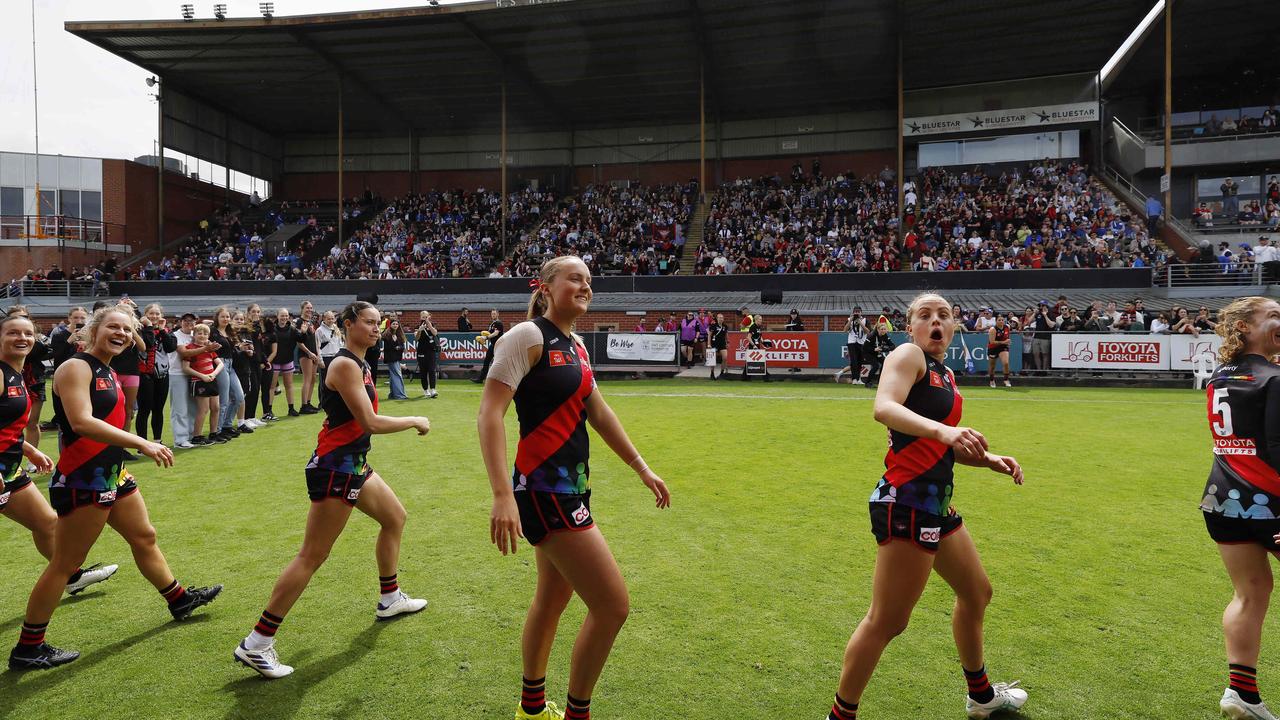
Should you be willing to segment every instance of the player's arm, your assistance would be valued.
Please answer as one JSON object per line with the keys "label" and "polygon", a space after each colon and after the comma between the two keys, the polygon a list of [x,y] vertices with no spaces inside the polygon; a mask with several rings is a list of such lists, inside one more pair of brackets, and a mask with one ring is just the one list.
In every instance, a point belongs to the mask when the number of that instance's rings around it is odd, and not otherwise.
{"label": "player's arm", "polygon": [[495,346],[493,363],[483,389],[477,420],[478,437],[482,456],[493,497],[490,522],[491,540],[504,555],[517,552],[518,541],[523,535],[511,480],[508,474],[508,461],[504,418],[522,379],[540,359],[543,351],[540,331],[531,325],[532,332],[526,332],[524,325],[520,323]]}
{"label": "player's arm", "polygon": [[614,453],[626,462],[637,473],[644,484],[654,493],[656,506],[660,508],[670,507],[670,493],[664,481],[652,471],[640,455],[614,412],[597,389],[592,391],[586,401],[588,421]]}
{"label": "player's arm", "polygon": [[135,449],[154,459],[158,465],[169,466],[173,464],[172,452],[162,444],[150,442],[93,416],[89,386],[93,379],[93,373],[88,363],[82,360],[68,360],[56,370],[54,379],[55,391],[61,400],[65,415],[73,432],[88,439],[118,447]]}
{"label": "player's arm", "polygon": [[430,428],[429,421],[426,417],[408,416],[401,417],[379,415],[375,411],[365,388],[363,370],[356,362],[344,356],[332,363],[326,376],[326,383],[338,392],[351,412],[354,419],[365,432],[372,434],[387,434],[415,428],[420,435],[426,435]]}
{"label": "player's arm", "polygon": [[989,343],[993,345],[998,345],[995,326],[992,326],[988,331]]}
{"label": "player's arm", "polygon": [[888,354],[884,363],[874,405],[874,419],[892,430],[913,436],[933,439],[957,449],[962,448],[975,455],[985,452],[987,445],[985,438],[978,431],[965,427],[952,427],[925,417],[907,408],[905,402],[912,386],[922,378],[927,370],[924,351],[913,343],[906,343]]}
{"label": "player's arm", "polygon": [[985,468],[1001,474],[1010,475],[1016,484],[1021,485],[1024,481],[1022,469],[1013,457],[999,455],[986,450],[979,454],[974,454],[967,450],[957,446],[954,453],[956,462],[964,465]]}
{"label": "player's arm", "polygon": [[53,461],[44,453],[34,446],[29,443],[24,441],[22,450],[24,455],[31,463],[35,465],[37,471],[41,473],[50,472],[53,468]]}

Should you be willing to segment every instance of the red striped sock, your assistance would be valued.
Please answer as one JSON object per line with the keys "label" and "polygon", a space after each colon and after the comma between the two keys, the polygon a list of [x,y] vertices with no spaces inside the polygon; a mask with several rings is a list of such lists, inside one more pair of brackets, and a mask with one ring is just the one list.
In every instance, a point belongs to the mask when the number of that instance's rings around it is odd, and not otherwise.
{"label": "red striped sock", "polygon": [[968,694],[970,698],[979,703],[986,703],[991,701],[994,697],[994,690],[990,683],[984,666],[976,671],[971,671],[962,668],[968,685]]}
{"label": "red striped sock", "polygon": [[1230,688],[1236,691],[1245,702],[1251,704],[1257,704],[1261,702],[1257,681],[1257,673],[1256,668],[1240,664],[1229,664],[1229,676]]}
{"label": "red striped sock", "polygon": [[570,694],[567,699],[567,706],[564,716],[565,720],[590,720],[590,698],[584,700],[575,698]]}
{"label": "red striped sock", "polygon": [[837,694],[831,711],[827,720],[856,720],[858,704],[848,702],[843,699]]}
{"label": "red striped sock", "polygon": [[171,606],[182,600],[186,593],[185,588],[175,579],[167,586],[159,592]]}
{"label": "red striped sock", "polygon": [[45,633],[48,623],[33,623],[25,620],[20,630],[20,636],[18,644],[21,646],[38,646],[44,643]]}
{"label": "red striped sock", "polygon": [[525,714],[535,716],[543,712],[546,708],[545,695],[545,677],[534,680],[522,677],[522,688],[521,706]]}
{"label": "red striped sock", "polygon": [[267,638],[271,638],[275,636],[279,626],[283,621],[283,617],[275,615],[264,609],[254,629],[255,632]]}
{"label": "red striped sock", "polygon": [[381,591],[380,592],[384,595],[396,592],[398,589],[398,574],[394,574],[390,576],[379,576]]}

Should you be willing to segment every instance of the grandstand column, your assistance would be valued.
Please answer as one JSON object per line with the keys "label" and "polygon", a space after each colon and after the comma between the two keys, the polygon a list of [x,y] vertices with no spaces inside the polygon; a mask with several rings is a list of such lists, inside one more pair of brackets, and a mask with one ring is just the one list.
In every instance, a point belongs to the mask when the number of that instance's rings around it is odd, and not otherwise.
{"label": "grandstand column", "polygon": [[337,107],[338,111],[337,124],[337,159],[338,163],[337,184],[338,207],[337,218],[337,244],[341,244],[343,237],[343,200],[344,196],[343,187],[344,151],[343,142],[344,138],[343,97],[343,80],[340,72],[337,77]]}
{"label": "grandstand column", "polygon": [[163,104],[163,86],[160,78],[156,77],[155,82],[157,106],[158,110],[157,163],[157,250],[162,250],[164,245],[164,179],[163,175],[164,169],[164,134],[163,119],[164,115]]}
{"label": "grandstand column", "polygon": [[505,258],[507,254],[507,233],[508,211],[507,184],[507,89],[505,73],[506,69],[505,64],[502,69],[503,73],[501,84],[501,112],[500,147],[501,223],[502,256]]}
{"label": "grandstand column", "polygon": [[700,136],[699,153],[700,167],[699,180],[700,200],[705,200],[706,194],[706,153],[705,149],[706,141],[705,85],[705,62],[700,62],[699,67],[700,73],[699,77],[700,125]]}
{"label": "grandstand column", "polygon": [[1169,179],[1169,184],[1163,195],[1164,211],[1164,218],[1167,225],[1171,219],[1172,197],[1171,189],[1172,185],[1172,149],[1171,145],[1172,127],[1171,123],[1172,101],[1172,12],[1173,0],[1166,0],[1164,22],[1165,28],[1164,61],[1164,173]]}
{"label": "grandstand column", "polygon": [[897,82],[896,87],[897,109],[897,128],[896,132],[897,156],[897,169],[896,173],[897,193],[897,247],[900,254],[900,271],[911,271],[911,263],[903,261],[904,227],[905,218],[904,205],[905,200],[904,185],[904,141],[903,132],[904,110],[903,75],[903,47],[901,19],[899,17],[897,59]]}

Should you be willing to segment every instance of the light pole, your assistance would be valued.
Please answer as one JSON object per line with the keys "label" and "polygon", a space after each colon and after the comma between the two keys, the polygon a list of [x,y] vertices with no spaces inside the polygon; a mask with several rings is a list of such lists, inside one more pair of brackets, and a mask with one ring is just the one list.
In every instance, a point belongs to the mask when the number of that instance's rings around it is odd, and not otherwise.
{"label": "light pole", "polygon": [[164,243],[164,181],[163,177],[164,167],[163,122],[163,98],[161,80],[157,77],[153,76],[146,79],[147,86],[155,89],[158,112],[157,119],[157,250],[162,252]]}

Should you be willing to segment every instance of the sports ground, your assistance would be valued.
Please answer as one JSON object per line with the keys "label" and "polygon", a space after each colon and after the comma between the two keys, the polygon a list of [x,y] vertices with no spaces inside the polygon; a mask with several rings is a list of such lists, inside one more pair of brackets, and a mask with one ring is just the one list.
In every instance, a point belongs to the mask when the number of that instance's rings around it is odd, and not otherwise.
{"label": "sports ground", "polygon": [[[432,433],[376,437],[369,461],[396,490],[410,514],[399,574],[405,590],[432,602],[424,614],[375,624],[374,523],[358,514],[277,636],[282,660],[297,667],[295,675],[270,683],[232,661],[231,650],[253,625],[280,570],[300,546],[307,503],[302,473],[323,415],[288,419],[223,446],[179,452],[174,469],[133,466],[170,564],[183,583],[227,585],[219,600],[186,623],[173,624],[162,601],[134,568],[124,542],[108,530],[89,559],[122,565],[114,579],[62,604],[50,625],[49,641],[84,652],[80,661],[54,671],[0,674],[0,718],[510,718],[520,679],[519,634],[535,579],[530,547],[504,559],[487,540],[490,496],[476,440],[477,385],[446,381],[439,399],[381,403],[384,414],[428,414]],[[662,513],[625,465],[594,439],[593,510],[631,586],[632,612],[592,702],[598,716],[624,719],[820,718],[830,705],[846,639],[868,606],[875,544],[868,530],[866,500],[882,468],[886,431],[871,418],[871,390],[813,383],[613,381],[600,386],[647,460],[673,489],[673,507]],[[1024,718],[1213,718],[1226,677],[1219,617],[1231,590],[1197,508],[1210,460],[1202,394],[1188,390],[981,388],[965,388],[964,423],[985,432],[995,450],[1017,456],[1027,473],[1023,488],[987,471],[957,467],[955,504],[977,542],[997,592],[987,617],[987,662],[993,680],[1019,679],[1030,694]],[[950,590],[935,577],[905,634],[890,646],[862,702],[867,719],[963,718],[965,687],[950,636]],[[0,522],[0,634],[16,638],[28,591],[44,565],[24,531],[13,522]],[[561,632],[549,671],[548,697],[562,699],[572,632]],[[561,629],[577,629],[584,607],[572,604]],[[41,448],[53,454],[56,436],[46,433]],[[514,411],[506,420],[514,444]]]}

